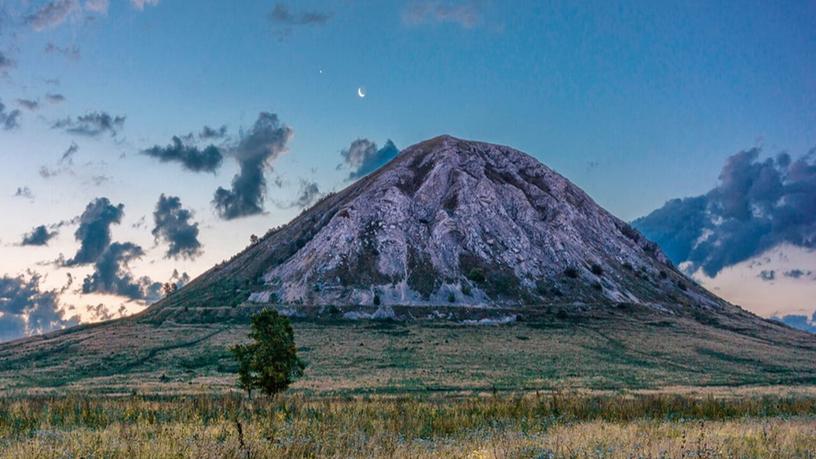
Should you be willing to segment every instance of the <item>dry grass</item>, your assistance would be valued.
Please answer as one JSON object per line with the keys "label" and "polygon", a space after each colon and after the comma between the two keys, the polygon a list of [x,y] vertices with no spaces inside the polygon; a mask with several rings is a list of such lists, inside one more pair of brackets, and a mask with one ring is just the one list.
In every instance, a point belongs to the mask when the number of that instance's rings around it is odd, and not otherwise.
{"label": "dry grass", "polygon": [[89,398],[80,396],[7,398],[0,400],[0,458],[101,457],[173,458],[324,457],[416,457],[533,458],[728,457],[751,458],[816,457],[816,398],[805,395],[746,395],[735,398],[664,394],[628,395],[541,394],[509,397],[372,398],[310,399],[298,394],[285,396],[274,401],[244,399],[236,395],[222,396]]}

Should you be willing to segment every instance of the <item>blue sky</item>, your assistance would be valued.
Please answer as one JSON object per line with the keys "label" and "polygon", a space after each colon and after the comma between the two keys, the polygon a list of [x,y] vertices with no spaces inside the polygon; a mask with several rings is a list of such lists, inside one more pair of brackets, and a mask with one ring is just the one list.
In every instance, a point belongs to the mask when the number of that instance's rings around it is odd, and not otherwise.
{"label": "blue sky", "polygon": [[[400,148],[443,133],[509,145],[532,154],[582,187],[603,206],[626,221],[645,215],[671,198],[703,194],[714,186],[726,157],[757,145],[769,156],[786,149],[796,158],[816,144],[816,2],[769,2],[544,2],[459,0],[291,2],[260,1],[0,0],[0,53],[14,63],[0,68],[0,100],[8,110],[21,109],[18,128],[0,131],[0,206],[6,216],[0,224],[2,271],[13,276],[29,268],[48,273],[51,288],[63,282],[66,270],[36,265],[76,251],[75,227],[66,228],[46,247],[18,247],[14,245],[31,227],[77,217],[92,199],[103,196],[126,206],[123,223],[112,227],[114,240],[136,240],[147,253],[130,268],[160,280],[175,268],[195,275],[244,246],[249,235],[286,222],[301,209],[289,206],[303,181],[316,183],[323,193],[346,185],[340,152],[360,137],[382,144],[389,138]],[[266,214],[225,221],[216,215],[210,202],[217,186],[227,187],[239,167],[228,156],[217,173],[192,173],[138,153],[147,147],[169,145],[171,137],[225,124],[233,141],[251,129],[261,111],[273,113],[294,132],[284,153],[269,162]],[[178,197],[200,225],[203,254],[193,260],[166,261],[150,233],[151,214],[161,192]],[[81,136],[50,128],[57,120],[101,111],[127,118],[115,136]],[[44,180],[38,172],[43,165],[53,168],[72,141],[78,145],[73,172]],[[36,24],[30,19],[53,3],[69,12]],[[118,306],[122,299],[68,296],[80,309],[92,300]],[[39,100],[38,110],[21,108],[16,99]],[[34,199],[13,197],[18,187],[29,187]],[[45,94],[62,94],[65,102],[47,103]],[[147,228],[132,228],[145,215]],[[366,98],[357,97],[357,88],[366,88]],[[271,184],[275,176],[283,180],[281,188]],[[287,13],[276,21],[274,9]]]}

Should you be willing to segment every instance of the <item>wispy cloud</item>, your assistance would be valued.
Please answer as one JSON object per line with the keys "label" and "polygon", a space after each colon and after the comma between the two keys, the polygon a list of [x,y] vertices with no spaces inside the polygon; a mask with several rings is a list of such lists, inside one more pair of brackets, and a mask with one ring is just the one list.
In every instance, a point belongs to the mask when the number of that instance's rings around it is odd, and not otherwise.
{"label": "wispy cloud", "polygon": [[0,100],[0,127],[5,130],[11,130],[19,127],[19,118],[21,114],[20,110],[16,109],[12,110],[7,110],[5,105]]}
{"label": "wispy cloud", "polygon": [[294,12],[285,4],[281,3],[277,3],[269,14],[268,17],[278,37],[282,39],[289,35],[295,27],[311,27],[324,25],[330,21],[333,16],[331,12],[317,11],[308,11]]}
{"label": "wispy cloud", "polygon": [[17,104],[22,107],[28,110],[33,111],[38,109],[40,105],[39,101],[31,99],[23,99],[21,98],[16,100]]}
{"label": "wispy cloud", "polygon": [[16,66],[16,62],[7,56],[0,50],[0,76],[8,72],[8,71]]}
{"label": "wispy cloud", "polygon": [[484,2],[474,0],[466,1],[451,1],[421,0],[410,3],[403,11],[402,16],[403,22],[409,25],[417,25],[437,23],[449,23],[458,25],[464,28],[473,28],[483,23],[483,14]]}
{"label": "wispy cloud", "polygon": [[93,112],[80,116],[75,119],[70,117],[59,120],[52,125],[52,129],[62,129],[69,133],[85,136],[96,137],[106,133],[113,137],[123,128],[126,118],[125,116],[113,116],[105,112]]}
{"label": "wispy cloud", "polygon": [[38,31],[59,25],[67,19],[69,15],[80,10],[80,6],[77,0],[53,0],[46,3],[24,18],[24,23],[32,27],[33,29]]}
{"label": "wispy cloud", "polygon": [[109,0],[85,0],[84,6],[87,11],[89,11],[101,14],[107,14],[109,7]]}
{"label": "wispy cloud", "polygon": [[34,199],[34,195],[30,188],[28,186],[24,186],[22,187],[18,187],[13,195],[13,197],[25,198],[26,199],[32,200]]}
{"label": "wispy cloud", "polygon": [[80,48],[74,45],[69,47],[69,46],[62,47],[55,44],[49,41],[44,49],[45,54],[60,55],[72,60],[79,60],[81,56]]}
{"label": "wispy cloud", "polygon": [[47,93],[45,97],[48,102],[51,103],[55,104],[64,102],[66,99],[64,95],[57,93]]}
{"label": "wispy cloud", "polygon": [[146,6],[155,6],[159,4],[161,0],[130,0],[131,5],[136,9],[141,11],[142,9],[143,11]]}

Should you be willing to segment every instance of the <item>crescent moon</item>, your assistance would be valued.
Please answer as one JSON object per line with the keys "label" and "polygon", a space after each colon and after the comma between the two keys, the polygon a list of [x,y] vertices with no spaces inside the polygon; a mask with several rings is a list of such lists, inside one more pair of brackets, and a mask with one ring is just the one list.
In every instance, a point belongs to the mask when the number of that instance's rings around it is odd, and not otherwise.
{"label": "crescent moon", "polygon": [[365,88],[361,87],[358,87],[357,92],[358,97],[363,98],[365,98],[366,95]]}

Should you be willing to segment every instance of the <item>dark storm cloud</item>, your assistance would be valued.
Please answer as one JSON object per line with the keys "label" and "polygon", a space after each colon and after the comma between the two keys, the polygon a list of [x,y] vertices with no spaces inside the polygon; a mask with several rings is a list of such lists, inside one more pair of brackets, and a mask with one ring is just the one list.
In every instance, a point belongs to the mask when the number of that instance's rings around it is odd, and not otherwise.
{"label": "dark storm cloud", "polygon": [[31,26],[33,29],[38,31],[47,28],[58,25],[64,21],[73,11],[79,8],[78,0],[53,0],[46,3],[29,15],[24,18],[24,23]]}
{"label": "dark storm cloud", "polygon": [[66,132],[83,136],[96,137],[106,133],[112,136],[116,136],[119,130],[123,128],[126,116],[112,116],[105,112],[91,112],[73,119],[69,117],[55,122],[52,126],[53,129],[64,129]]}
{"label": "dark storm cloud", "polygon": [[124,204],[114,206],[106,197],[96,199],[88,204],[79,219],[79,226],[75,233],[75,239],[81,243],[80,248],[73,258],[64,263],[69,266],[88,264],[96,261],[111,243],[111,232],[110,228],[112,224],[119,224],[124,214]]}
{"label": "dark storm cloud", "polygon": [[787,315],[780,317],[775,316],[770,319],[784,323],[790,327],[805,331],[812,333],[816,333],[816,312],[814,312],[813,316],[809,318],[805,315]]}
{"label": "dark storm cloud", "polygon": [[788,243],[807,248],[816,248],[816,151],[812,150],[807,155],[795,160],[783,153],[774,158],[759,160],[760,149],[753,149],[740,152],[728,158],[722,170],[718,185],[705,195],[667,202],[663,207],[632,223],[648,238],[658,243],[674,263],[691,262],[693,271],[700,267],[708,276],[714,276],[723,268],[748,259],[782,243]]}
{"label": "dark storm cloud", "polygon": [[21,242],[21,245],[26,246],[46,246],[50,240],[57,235],[57,232],[49,231],[45,225],[40,225],[32,229],[32,231],[24,235]]}
{"label": "dark storm cloud", "polygon": [[433,23],[449,23],[456,24],[465,28],[471,28],[475,27],[481,23],[483,18],[483,1],[474,0],[456,1],[422,0],[418,0],[410,3],[403,11],[402,18],[405,23],[411,25],[417,25]]}
{"label": "dark storm cloud", "polygon": [[223,156],[220,150],[215,145],[210,145],[202,149],[195,146],[186,144],[177,136],[173,136],[171,144],[165,147],[156,146],[142,151],[143,154],[157,159],[162,162],[178,162],[186,169],[193,172],[215,172],[221,165],[223,161]]}
{"label": "dark storm cloud", "polygon": [[48,102],[51,103],[60,103],[65,101],[65,96],[61,94],[57,93],[47,93],[45,97]]}
{"label": "dark storm cloud", "polygon": [[27,280],[23,276],[11,277],[5,275],[0,278],[0,319],[0,341],[6,341],[29,335],[42,333],[78,324],[79,320],[76,316],[66,319],[61,309],[57,292],[53,290],[43,291],[40,287],[40,276],[33,272]]}
{"label": "dark storm cloud", "polygon": [[143,256],[144,252],[140,246],[129,242],[122,243],[114,242],[106,247],[94,264],[94,272],[84,279],[81,292],[85,294],[94,293],[102,293],[123,296],[131,299],[152,301],[158,299],[161,284],[152,281],[147,277],[135,278],[130,271],[129,266],[130,262]]}
{"label": "dark storm cloud", "polygon": [[72,60],[79,60],[81,56],[80,50],[77,46],[65,47],[61,47],[53,43],[49,42],[44,49],[45,54],[56,54],[61,55]]}
{"label": "dark storm cloud", "polygon": [[232,180],[232,185],[230,190],[220,187],[216,191],[212,202],[219,216],[226,220],[262,213],[266,192],[265,170],[270,162],[274,160],[286,150],[287,143],[292,135],[292,131],[289,127],[282,125],[275,114],[262,112],[249,132],[242,134],[240,141],[231,153],[239,163],[240,171]]}
{"label": "dark storm cloud", "polygon": [[38,109],[40,105],[38,101],[37,100],[27,99],[17,99],[16,101],[18,105],[26,109],[31,111],[36,110]]}
{"label": "dark storm cloud", "polygon": [[5,105],[0,100],[0,126],[5,130],[11,130],[19,127],[19,118],[21,114],[20,110],[16,109],[12,110],[7,110]]}
{"label": "dark storm cloud", "polygon": [[173,196],[166,196],[162,194],[157,203],[153,214],[155,225],[151,233],[157,241],[161,239],[168,243],[169,247],[165,255],[168,258],[186,258],[193,259],[201,253],[201,244],[198,239],[199,230],[197,223],[192,222],[192,212],[182,207],[180,198]]}
{"label": "dark storm cloud", "polygon": [[378,169],[384,165],[399,154],[399,150],[390,139],[384,146],[378,149],[376,143],[366,139],[357,139],[352,142],[348,149],[341,150],[341,154],[344,162],[340,166],[345,166],[351,169],[348,180],[354,180],[362,177]]}
{"label": "dark storm cloud", "polygon": [[199,133],[198,135],[199,139],[206,140],[222,139],[226,136],[227,130],[227,126],[223,125],[217,129],[205,125]]}

